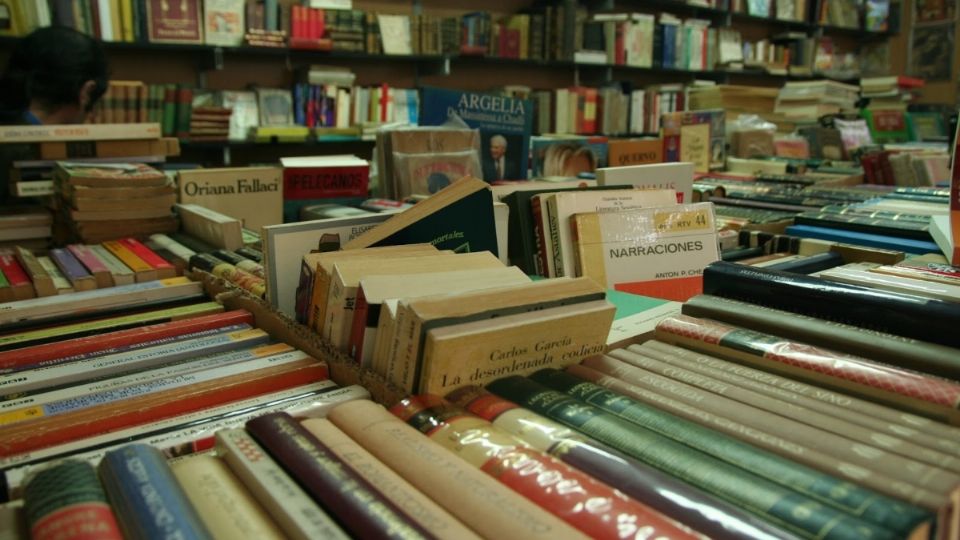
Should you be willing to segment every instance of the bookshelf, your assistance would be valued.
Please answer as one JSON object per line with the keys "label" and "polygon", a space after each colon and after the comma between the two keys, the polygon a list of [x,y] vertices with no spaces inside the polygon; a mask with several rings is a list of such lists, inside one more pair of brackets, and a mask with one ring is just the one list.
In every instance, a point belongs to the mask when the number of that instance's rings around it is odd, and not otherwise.
{"label": "bookshelf", "polygon": [[[856,77],[771,72],[749,64],[741,69],[727,69],[720,65],[703,70],[577,62],[572,59],[522,59],[456,54],[426,54],[390,55],[343,51],[323,51],[251,46],[228,47],[204,44],[175,44],[140,42],[104,42],[111,64],[113,79],[140,80],[148,84],[181,82],[212,90],[237,90],[257,86],[267,88],[292,88],[298,68],[319,64],[350,68],[356,75],[356,85],[369,86],[384,83],[397,88],[440,87],[479,91],[518,85],[537,89],[603,85],[619,81],[632,88],[671,83],[689,84],[701,80],[722,84],[780,86],[786,81],[829,78],[853,83]],[[729,2],[716,2],[723,7],[707,7],[676,0],[602,0],[533,2],[529,0],[494,0],[481,6],[496,21],[499,17],[549,6],[584,6],[590,13],[619,12],[667,13],[683,18],[707,19],[712,28],[737,30],[746,41],[767,40],[781,32],[796,32],[811,38],[830,37],[836,51],[858,50],[863,44],[881,42],[895,36],[896,32],[877,32],[823,25],[811,20],[786,20],[731,11]],[[245,164],[250,155],[269,157],[270,152],[325,152],[344,149],[360,155],[369,155],[370,145],[366,142],[337,141],[281,145],[246,143],[211,143],[184,146],[186,160],[194,159],[208,166],[214,159],[223,164]],[[461,15],[476,10],[477,6],[467,1],[411,0],[395,1],[355,0],[352,8],[369,12],[406,14]],[[0,37],[0,62],[6,55],[16,38]],[[809,14],[818,13],[821,0],[813,0]],[[575,16],[568,16],[563,26],[572,28]],[[300,3],[281,1],[284,5]]]}

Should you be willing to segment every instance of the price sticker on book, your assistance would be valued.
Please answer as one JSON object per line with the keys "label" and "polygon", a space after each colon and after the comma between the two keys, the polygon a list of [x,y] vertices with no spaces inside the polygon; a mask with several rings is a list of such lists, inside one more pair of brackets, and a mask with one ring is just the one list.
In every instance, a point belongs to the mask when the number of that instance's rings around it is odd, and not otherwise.
{"label": "price sticker on book", "polygon": [[662,233],[684,232],[688,231],[709,230],[713,228],[708,209],[700,209],[698,210],[679,212],[658,212],[654,214],[654,226],[656,231]]}

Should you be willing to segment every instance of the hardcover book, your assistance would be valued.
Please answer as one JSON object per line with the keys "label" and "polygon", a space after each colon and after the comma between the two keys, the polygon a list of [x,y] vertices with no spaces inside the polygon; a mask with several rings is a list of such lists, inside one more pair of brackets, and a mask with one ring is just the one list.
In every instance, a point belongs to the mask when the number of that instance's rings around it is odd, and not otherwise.
{"label": "hardcover book", "polygon": [[361,202],[368,197],[369,163],[365,160],[349,155],[336,155],[334,156],[299,157],[285,157],[280,160],[283,167],[283,213],[285,222],[298,221],[301,209],[308,205],[323,202]]}
{"label": "hardcover book", "polygon": [[203,25],[201,13],[201,0],[180,0],[176,1],[162,0],[146,0],[147,40],[154,43],[186,43],[203,44]]}
{"label": "hardcover book", "polygon": [[572,218],[577,274],[590,277],[607,287],[632,293],[679,301],[684,301],[703,290],[702,272],[707,265],[719,259],[719,251],[711,202],[687,205],[603,213],[580,213]]}
{"label": "hardcover book", "polygon": [[179,197],[181,203],[196,204],[241,220],[244,227],[259,232],[263,226],[283,223],[283,185],[281,179],[281,169],[274,167],[245,167],[243,168],[201,169],[180,171],[178,175]]}
{"label": "hardcover book", "polygon": [[533,105],[532,101],[491,94],[426,87],[422,91],[423,110],[420,125],[440,126],[452,123],[479,129],[481,138],[480,156],[484,180],[488,182],[499,180],[521,180],[527,178],[529,148],[533,117]]}

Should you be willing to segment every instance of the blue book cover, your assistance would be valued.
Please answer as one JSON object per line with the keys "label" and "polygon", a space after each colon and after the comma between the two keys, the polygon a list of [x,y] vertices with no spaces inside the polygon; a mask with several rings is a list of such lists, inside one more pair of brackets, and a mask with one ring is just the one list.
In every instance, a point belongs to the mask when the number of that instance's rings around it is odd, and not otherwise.
{"label": "blue book cover", "polygon": [[662,59],[662,68],[671,69],[675,67],[676,49],[676,34],[679,26],[672,24],[661,24],[662,30],[662,45],[661,49]]}
{"label": "blue book cover", "polygon": [[98,467],[99,475],[118,519],[125,538],[170,538],[213,539],[173,474],[163,455],[158,449],[146,444],[132,444],[106,453]]}
{"label": "blue book cover", "polygon": [[485,93],[451,90],[427,87],[423,90],[420,126],[465,125],[479,130],[481,138],[480,158],[484,179],[488,182],[499,180],[519,180],[527,178],[528,164],[528,154],[533,118],[533,101]]}
{"label": "blue book cover", "polygon": [[787,226],[786,234],[800,237],[841,242],[855,245],[899,251],[915,254],[939,253],[940,250],[935,242],[906,238],[901,238],[883,235],[822,227],[802,225]]}

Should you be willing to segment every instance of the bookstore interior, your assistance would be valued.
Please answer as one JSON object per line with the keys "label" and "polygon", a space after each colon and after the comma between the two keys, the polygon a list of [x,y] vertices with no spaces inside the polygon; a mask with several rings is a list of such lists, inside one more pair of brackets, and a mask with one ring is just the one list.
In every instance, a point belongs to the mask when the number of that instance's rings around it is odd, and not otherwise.
{"label": "bookstore interior", "polygon": [[494,539],[943,540],[960,538],[960,169],[957,157],[960,9],[954,0],[487,0],[66,0],[0,0],[0,539]]}

